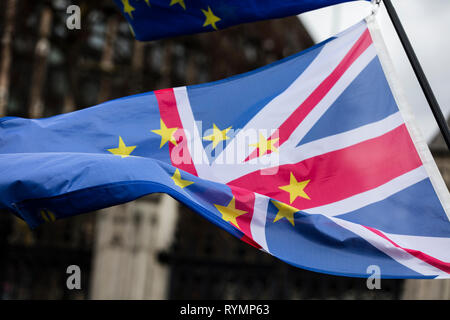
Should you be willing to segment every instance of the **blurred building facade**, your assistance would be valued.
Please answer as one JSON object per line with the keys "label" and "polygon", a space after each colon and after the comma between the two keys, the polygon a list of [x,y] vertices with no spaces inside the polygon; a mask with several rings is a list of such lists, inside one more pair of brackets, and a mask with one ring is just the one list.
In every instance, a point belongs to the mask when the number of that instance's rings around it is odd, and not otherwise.
{"label": "blurred building facade", "polygon": [[[32,231],[20,220],[7,213],[0,213],[0,297],[4,299],[211,299],[397,299],[405,295],[402,280],[382,280],[382,290],[367,290],[365,280],[328,276],[294,268],[236,239],[165,195],[151,195],[130,203],[44,225]],[[144,43],[134,41],[127,24],[110,0],[85,1],[51,0],[45,1],[5,0],[0,3],[0,116],[44,117],[88,107],[104,101],[136,93],[165,88],[213,81],[255,69],[311,46],[313,41],[296,17],[249,24],[217,32]],[[66,27],[66,7],[71,4],[78,4],[82,12],[82,29],[69,31]],[[66,285],[66,268],[73,264],[80,266],[82,273],[82,290],[67,290]],[[442,165],[444,177],[450,181],[448,154],[443,152],[437,162]]]}

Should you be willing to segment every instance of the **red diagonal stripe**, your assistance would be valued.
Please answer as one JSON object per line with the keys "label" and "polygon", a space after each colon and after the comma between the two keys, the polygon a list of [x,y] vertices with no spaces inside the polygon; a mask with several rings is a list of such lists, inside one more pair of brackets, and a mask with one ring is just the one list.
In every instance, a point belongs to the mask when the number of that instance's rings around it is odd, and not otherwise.
{"label": "red diagonal stripe", "polygon": [[174,146],[172,143],[168,142],[171,161],[173,166],[197,176],[197,172],[192,160],[187,144],[187,140],[179,114],[173,89],[172,88],[154,91],[158,104],[161,118],[168,128],[172,128],[176,127],[179,128],[174,135],[177,142],[177,146]]}
{"label": "red diagonal stripe", "polygon": [[380,231],[376,229],[370,227],[364,226],[365,228],[369,230],[388,241],[396,247],[402,249],[410,254],[415,257],[441,270],[447,273],[450,273],[450,263],[448,263],[438,259],[426,254],[421,251],[402,247],[390,239]]}
{"label": "red diagonal stripe", "polygon": [[[279,128],[277,133],[271,136],[268,140],[278,138],[280,139],[275,143],[275,147],[278,147],[288,140],[291,135],[294,131],[319,102],[324,98],[342,76],[349,68],[362,54],[372,43],[372,39],[368,30],[366,30],[360,37],[339,64],[333,71],[311,94],[282,124]],[[250,160],[258,156],[257,150],[254,150],[245,161]],[[271,151],[266,152],[271,154]]]}
{"label": "red diagonal stripe", "polygon": [[236,186],[271,197],[286,203],[290,203],[289,193],[278,188],[290,184],[290,177],[291,171],[298,181],[311,180],[304,190],[311,200],[299,197],[291,204],[301,210],[312,208],[335,202],[372,189],[381,185],[422,165],[405,125],[401,125],[395,129],[379,137],[364,141],[349,147],[317,156],[298,163],[280,166],[277,175],[261,175],[261,171],[254,172],[232,181],[228,185]]}
{"label": "red diagonal stripe", "polygon": [[250,225],[253,214],[254,203],[255,201],[255,197],[254,193],[245,189],[230,186],[231,191],[236,201],[235,200],[236,209],[243,210],[247,212],[247,213],[240,216],[236,219],[240,230],[250,238],[252,237],[251,232]]}

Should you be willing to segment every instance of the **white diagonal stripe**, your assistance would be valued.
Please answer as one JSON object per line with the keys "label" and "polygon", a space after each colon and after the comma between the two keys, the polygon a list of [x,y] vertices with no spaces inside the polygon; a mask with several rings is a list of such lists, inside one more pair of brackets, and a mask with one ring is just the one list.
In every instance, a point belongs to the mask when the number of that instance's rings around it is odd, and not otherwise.
{"label": "white diagonal stripe", "polygon": [[346,148],[361,142],[381,136],[395,129],[404,123],[402,118],[399,112],[397,112],[377,122],[370,123],[352,130],[320,139],[307,143],[287,152],[283,153],[283,156],[280,160],[280,165],[295,163],[323,154]]}
{"label": "white diagonal stripe", "polygon": [[204,150],[201,136],[200,136],[196,121],[195,121],[189,99],[186,87],[173,88],[178,111],[187,140],[187,145],[196,170],[199,177],[207,178],[211,176],[210,171],[209,160]]}
{"label": "white diagonal stripe", "polygon": [[[345,148],[370,139],[376,138],[393,130],[404,123],[400,113],[397,112],[383,119],[346,132],[330,136],[307,143],[287,152],[280,152],[280,154],[268,155],[274,157],[279,157],[273,162],[278,166],[297,163],[316,156]],[[221,182],[226,183],[242,176],[261,169],[268,165],[259,162],[255,164],[246,163],[239,165],[233,166],[232,170],[228,170],[223,172],[217,172],[215,179],[223,178]]]}
{"label": "white diagonal stripe", "polygon": [[[397,247],[387,240],[364,227],[358,224],[334,217],[327,217],[340,226],[354,233],[370,243],[376,248],[401,264],[420,274],[431,276],[438,276],[444,278],[448,278],[449,274],[429,264],[422,260],[417,258],[401,248]],[[380,272],[383,272],[382,268]]]}
{"label": "white diagonal stripe", "polygon": [[384,233],[387,237],[400,246],[404,248],[416,250],[420,251],[428,255],[445,262],[450,262],[450,238],[440,237],[413,236],[411,235],[403,235],[387,233]]}
{"label": "white diagonal stripe", "polygon": [[373,189],[367,191],[333,203],[317,207],[304,210],[303,211],[309,214],[321,214],[327,216],[335,216],[345,214],[383,200],[429,177],[428,176],[423,166],[421,166],[409,172],[397,177],[386,183]]}
{"label": "white diagonal stripe", "polygon": [[370,45],[344,74],[330,91],[314,108],[305,118],[302,122],[294,131],[287,141],[280,148],[280,153],[282,149],[293,149],[298,144],[317,122],[334,103],[344,91],[353,81],[373,60],[376,56],[376,52],[374,46]]}
{"label": "white diagonal stripe", "polygon": [[[274,164],[279,165],[283,164],[296,163],[300,161],[292,155],[306,159],[302,154],[304,147],[296,148],[295,146],[299,141],[299,137],[302,137],[335,101],[374,58],[375,54],[372,45],[354,62],[319,104],[319,108],[317,112],[312,112],[311,119],[305,119],[285,144],[281,146],[278,153],[273,153],[257,158],[252,161],[229,164],[221,164],[213,163],[211,167],[214,173],[214,180],[225,183],[231,181],[249,173],[262,169],[269,168]],[[242,138],[247,147],[251,142],[251,137],[257,138],[257,135],[250,136],[250,140],[246,142],[243,136],[245,132],[241,131],[229,145],[227,148],[230,153],[236,151],[230,145],[240,143]],[[230,158],[234,158],[231,154],[226,156]],[[235,161],[240,161],[241,157]],[[301,129],[306,127],[307,130]],[[243,144],[242,148],[246,148]],[[333,148],[332,144],[329,148]]]}
{"label": "white diagonal stripe", "polygon": [[[282,93],[269,102],[258,114],[257,113],[235,137],[238,142],[244,139],[240,135],[245,135],[247,130],[270,129],[276,129],[291,115],[293,111],[299,107],[339,64],[355,43],[366,29],[365,24],[361,24],[356,28],[343,35],[338,41],[331,41],[325,45],[319,54],[303,73]],[[234,156],[234,150],[227,146],[223,152],[226,159]],[[258,136],[251,136],[247,144],[252,144],[257,143]],[[248,154],[243,154],[240,159],[236,159],[239,164],[244,161]],[[226,155],[229,151],[233,155]]]}
{"label": "white diagonal stripe", "polygon": [[265,196],[255,193],[255,199],[254,210],[250,226],[253,240],[257,243],[265,250],[263,251],[269,252],[269,251],[266,239],[266,223],[268,206],[269,198]]}

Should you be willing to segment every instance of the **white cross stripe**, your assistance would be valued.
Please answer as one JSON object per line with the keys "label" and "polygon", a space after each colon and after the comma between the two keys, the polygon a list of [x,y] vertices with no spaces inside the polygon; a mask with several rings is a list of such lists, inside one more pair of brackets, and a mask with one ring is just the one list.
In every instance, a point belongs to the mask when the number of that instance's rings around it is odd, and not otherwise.
{"label": "white cross stripe", "polygon": [[332,216],[336,216],[348,213],[360,209],[369,205],[383,200],[423,180],[429,178],[424,167],[421,166],[393,179],[386,183],[370,190],[355,195],[348,198],[325,205],[304,210],[307,214],[320,214],[331,217]]}
{"label": "white cross stripe", "polygon": [[[268,129],[277,129],[311,94],[329,75],[335,69],[357,41],[366,29],[365,24],[361,23],[355,28],[344,35],[340,41],[331,41],[325,45],[321,51],[311,64],[307,68],[287,89],[267,104],[258,114],[254,116],[234,138],[238,141],[244,141],[242,135],[245,135],[247,130]],[[234,156],[234,150],[228,146],[223,151],[225,158],[229,158]],[[250,136],[247,144],[255,144],[258,140],[258,136]],[[236,159],[237,164],[242,164],[248,154],[242,154],[241,157]],[[227,155],[228,152],[232,152],[232,155]],[[211,167],[215,167],[214,161]]]}

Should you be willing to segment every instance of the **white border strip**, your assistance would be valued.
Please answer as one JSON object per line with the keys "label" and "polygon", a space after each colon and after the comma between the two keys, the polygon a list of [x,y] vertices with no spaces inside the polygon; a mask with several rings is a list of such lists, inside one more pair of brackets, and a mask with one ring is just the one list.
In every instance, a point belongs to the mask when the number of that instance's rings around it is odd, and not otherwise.
{"label": "white border strip", "polygon": [[437,195],[449,220],[450,220],[450,194],[440,173],[432,155],[419,129],[415,123],[414,115],[402,92],[399,82],[396,76],[394,67],[389,55],[374,15],[370,15],[366,20],[370,32],[382,66],[387,79],[400,111],[405,121],[406,126],[412,139],[416,149],[428,174]]}

